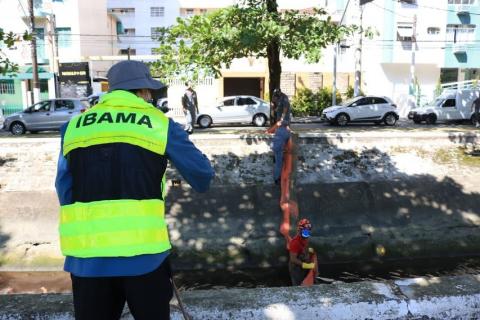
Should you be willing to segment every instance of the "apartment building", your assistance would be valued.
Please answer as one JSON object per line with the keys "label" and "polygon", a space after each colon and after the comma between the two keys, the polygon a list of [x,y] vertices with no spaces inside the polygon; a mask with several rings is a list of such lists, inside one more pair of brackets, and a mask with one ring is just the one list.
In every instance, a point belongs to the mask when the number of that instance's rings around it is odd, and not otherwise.
{"label": "apartment building", "polygon": [[[62,83],[61,69],[67,65],[72,68],[80,64],[85,56],[104,55],[111,55],[116,53],[116,40],[117,19],[107,13],[106,0],[45,0],[34,1],[35,31],[37,43],[37,57],[40,82],[40,99],[52,98],[58,96],[69,97],[88,96],[91,87],[90,80],[91,76],[105,75],[112,63],[103,61],[86,63],[83,72],[86,78],[79,83],[70,81]],[[31,49],[30,42],[24,42],[17,44],[12,50],[5,50],[6,56],[20,66],[20,74],[0,76],[0,108],[9,113],[22,109],[32,103],[31,97],[32,85]],[[27,0],[12,1],[8,0],[0,0],[0,28],[20,34],[30,29]]]}
{"label": "apartment building", "polygon": [[178,0],[144,0],[140,1],[124,0],[108,0],[107,4],[108,8],[108,12],[116,16],[121,22],[121,26],[119,30],[119,37],[117,54],[122,55],[150,55],[154,54],[153,49],[158,46],[155,40],[158,36],[158,28],[167,27],[175,23],[176,19],[180,16],[180,5]]}
{"label": "apartment building", "polygon": [[386,95],[393,98],[401,108],[401,113],[405,114],[412,105],[411,94],[415,96],[415,104],[422,104],[432,100],[439,83],[452,82],[474,79],[479,77],[480,60],[477,56],[480,37],[479,25],[480,19],[480,5],[478,0],[443,0],[439,1],[419,0],[384,0],[365,4],[363,18],[364,26],[370,26],[379,31],[379,35],[371,39],[365,39],[362,53],[363,61],[362,68],[364,89],[369,93]]}

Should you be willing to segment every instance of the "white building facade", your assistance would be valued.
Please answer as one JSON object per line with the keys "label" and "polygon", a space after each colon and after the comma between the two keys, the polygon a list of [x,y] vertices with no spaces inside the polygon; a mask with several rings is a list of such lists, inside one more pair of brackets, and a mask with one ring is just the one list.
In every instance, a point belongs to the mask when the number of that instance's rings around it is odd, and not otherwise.
{"label": "white building facade", "polygon": [[[55,81],[62,63],[82,63],[82,57],[96,55],[111,55],[117,52],[116,46],[117,42],[116,32],[117,26],[117,21],[115,17],[108,14],[106,0],[34,0],[35,32],[37,44],[37,58],[40,81],[40,99],[52,98],[61,95],[60,88]],[[30,91],[32,90],[32,69],[31,46],[29,41],[19,42],[12,50],[3,50],[7,57],[20,66],[20,72],[15,75],[0,76],[0,106],[7,113],[22,109],[32,103]],[[31,29],[29,14],[28,0],[13,1],[9,0],[0,0],[0,28],[6,31],[21,34]],[[105,75],[112,62],[91,62],[89,68],[91,76]]]}

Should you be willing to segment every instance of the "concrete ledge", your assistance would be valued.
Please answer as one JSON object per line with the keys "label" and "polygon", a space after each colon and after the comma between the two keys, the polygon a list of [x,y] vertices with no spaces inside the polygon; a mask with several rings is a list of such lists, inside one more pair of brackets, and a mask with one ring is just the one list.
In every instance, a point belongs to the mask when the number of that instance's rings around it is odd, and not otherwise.
{"label": "concrete ledge", "polygon": [[[278,320],[313,319],[424,319],[477,319],[480,315],[480,275],[432,278],[420,278],[387,282],[363,282],[344,284],[315,286],[308,288],[294,287],[280,288],[244,289],[232,289],[183,292],[182,298],[189,312],[195,320],[233,319],[238,320],[263,319]],[[71,295],[0,295],[0,320],[29,319],[73,319]],[[172,320],[182,319],[181,314],[173,308]],[[121,319],[132,319],[127,310]]]}

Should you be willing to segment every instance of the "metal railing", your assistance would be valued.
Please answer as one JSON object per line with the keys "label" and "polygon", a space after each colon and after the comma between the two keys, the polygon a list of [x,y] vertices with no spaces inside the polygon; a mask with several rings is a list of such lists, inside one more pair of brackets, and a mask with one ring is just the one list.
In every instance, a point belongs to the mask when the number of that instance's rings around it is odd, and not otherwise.
{"label": "metal railing", "polygon": [[456,82],[445,83],[441,85],[442,90],[449,89],[470,89],[479,88],[479,80],[470,80],[466,81],[462,81]]}
{"label": "metal railing", "polygon": [[23,110],[23,106],[19,105],[0,105],[0,109],[1,109],[4,116],[7,116],[16,112],[18,112]]}

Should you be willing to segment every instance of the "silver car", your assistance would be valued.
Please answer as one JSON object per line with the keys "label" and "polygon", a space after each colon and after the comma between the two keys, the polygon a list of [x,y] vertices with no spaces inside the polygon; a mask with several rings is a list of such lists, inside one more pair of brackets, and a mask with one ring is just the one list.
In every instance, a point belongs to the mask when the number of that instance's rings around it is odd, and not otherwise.
{"label": "silver car", "polygon": [[207,107],[200,107],[198,116],[197,117],[197,122],[200,127],[205,128],[209,127],[213,124],[238,123],[250,123],[256,126],[263,126],[268,122],[269,108],[269,104],[265,101],[259,98],[252,96],[243,96],[231,96],[222,98],[220,102],[217,106]]}
{"label": "silver car", "polygon": [[83,99],[52,99],[39,102],[29,107],[22,112],[18,112],[6,117],[4,123],[4,129],[9,130],[14,135],[20,135],[28,131],[32,133],[36,133],[40,131],[55,130],[59,130],[62,125],[70,120],[74,116],[83,112],[89,108],[88,101]]}

